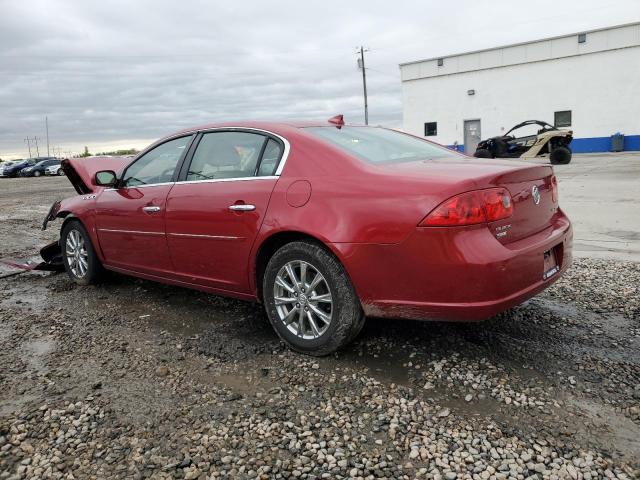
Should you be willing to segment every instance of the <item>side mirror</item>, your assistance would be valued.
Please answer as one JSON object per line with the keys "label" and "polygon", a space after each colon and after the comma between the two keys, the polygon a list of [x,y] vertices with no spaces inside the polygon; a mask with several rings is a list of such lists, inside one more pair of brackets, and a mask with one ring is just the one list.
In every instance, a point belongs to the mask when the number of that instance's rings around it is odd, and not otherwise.
{"label": "side mirror", "polygon": [[117,177],[115,172],[110,170],[106,170],[104,171],[100,171],[95,174],[95,184],[99,186],[103,186],[110,187],[114,186],[117,182]]}

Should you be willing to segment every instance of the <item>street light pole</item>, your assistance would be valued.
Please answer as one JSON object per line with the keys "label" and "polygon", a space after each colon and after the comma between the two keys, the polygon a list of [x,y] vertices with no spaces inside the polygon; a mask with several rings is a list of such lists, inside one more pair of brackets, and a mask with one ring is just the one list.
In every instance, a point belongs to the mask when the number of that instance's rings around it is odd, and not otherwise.
{"label": "street light pole", "polygon": [[362,45],[359,50],[360,55],[359,62],[359,66],[362,70],[363,85],[364,101],[364,109],[365,125],[368,125],[368,104],[367,93],[366,76],[366,72],[364,56],[364,52],[369,50],[365,50]]}

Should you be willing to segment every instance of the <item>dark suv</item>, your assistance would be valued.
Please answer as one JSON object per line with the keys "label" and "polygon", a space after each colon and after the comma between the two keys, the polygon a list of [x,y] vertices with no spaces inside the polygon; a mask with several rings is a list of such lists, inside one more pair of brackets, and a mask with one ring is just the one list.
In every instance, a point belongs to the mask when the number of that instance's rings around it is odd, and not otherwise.
{"label": "dark suv", "polygon": [[36,159],[26,159],[12,162],[8,165],[0,166],[0,177],[16,177],[24,168],[32,166],[36,164]]}
{"label": "dark suv", "polygon": [[52,165],[60,165],[60,160],[54,157],[41,157],[34,159],[38,162],[33,165],[23,168],[20,172],[20,176],[28,177],[35,176],[35,177],[44,176],[46,168]]}

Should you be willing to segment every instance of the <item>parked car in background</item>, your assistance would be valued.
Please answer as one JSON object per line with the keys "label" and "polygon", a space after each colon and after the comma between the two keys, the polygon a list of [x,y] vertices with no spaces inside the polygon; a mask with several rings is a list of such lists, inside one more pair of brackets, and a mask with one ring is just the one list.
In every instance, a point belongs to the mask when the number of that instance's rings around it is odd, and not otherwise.
{"label": "parked car in background", "polygon": [[[569,146],[573,137],[572,130],[558,128],[543,121],[535,120],[529,120],[513,126],[505,135],[490,138],[479,143],[474,154],[475,157],[484,158],[519,158],[524,159],[548,156],[551,164],[567,164],[571,162],[572,152]],[[518,136],[513,133],[519,131]]]}
{"label": "parked car in background", "polygon": [[460,321],[483,320],[527,300],[555,282],[571,263],[572,230],[570,221],[558,205],[557,183],[551,166],[501,160],[478,161],[426,140],[382,127],[348,126],[339,115],[328,122],[248,123],[219,124],[184,130],[159,141],[134,158],[100,157],[62,160],[63,169],[79,195],[54,203],[43,224],[61,217],[60,240],[41,249],[44,260],[58,258],[76,284],[93,284],[106,269],[143,278],[263,303],[275,332],[296,351],[325,356],[351,341],[361,330],[366,316]]}
{"label": "parked car in background", "polygon": [[50,176],[60,176],[64,175],[64,170],[63,172],[62,166],[60,162],[53,164],[45,168],[45,175]]}
{"label": "parked car in background", "polygon": [[37,177],[45,175],[45,169],[50,166],[56,166],[60,167],[60,160],[54,157],[50,157],[44,158],[42,157],[34,159],[38,162],[33,165],[23,168],[20,172],[20,176],[25,177]]}
{"label": "parked car in background", "polygon": [[31,158],[23,160],[11,162],[9,165],[4,165],[0,171],[0,177],[14,177],[18,176],[23,169],[32,166],[36,164],[36,160]]}

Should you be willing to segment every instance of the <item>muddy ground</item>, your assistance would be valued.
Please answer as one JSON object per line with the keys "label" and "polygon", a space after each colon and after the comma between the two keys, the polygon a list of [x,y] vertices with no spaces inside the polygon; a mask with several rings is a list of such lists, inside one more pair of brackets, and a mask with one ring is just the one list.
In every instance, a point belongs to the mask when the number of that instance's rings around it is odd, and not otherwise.
{"label": "muddy ground", "polygon": [[[78,287],[63,274],[33,272],[0,277],[0,478],[505,478],[636,478],[640,469],[640,263],[581,258],[557,284],[528,303],[479,325],[368,320],[362,334],[345,351],[321,360],[292,353],[281,344],[257,305],[117,275],[96,287]],[[65,178],[36,179],[0,179],[0,257],[29,257],[39,246],[56,237],[58,224],[43,233],[38,228],[51,202],[73,193]]]}

